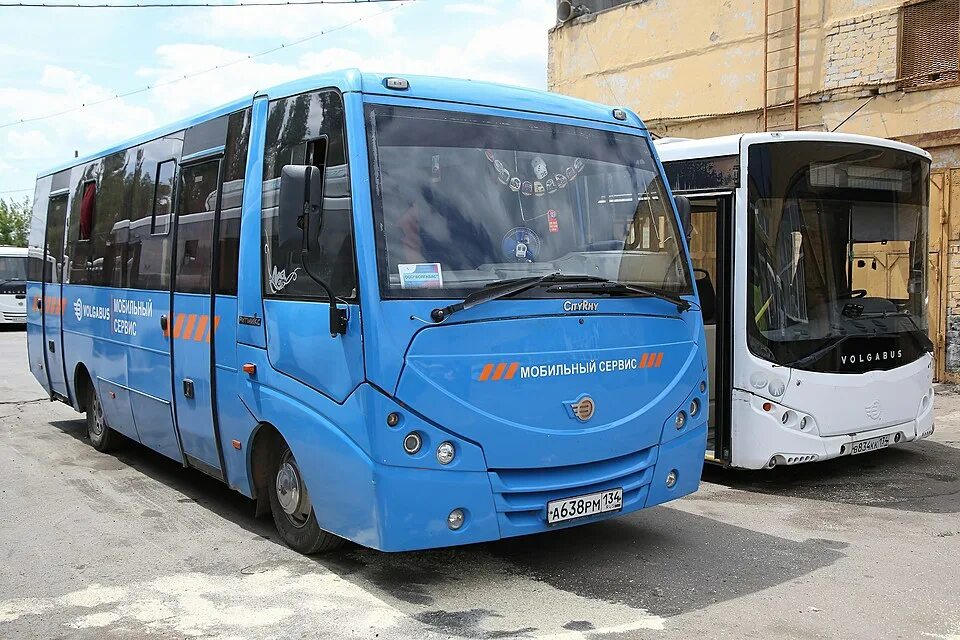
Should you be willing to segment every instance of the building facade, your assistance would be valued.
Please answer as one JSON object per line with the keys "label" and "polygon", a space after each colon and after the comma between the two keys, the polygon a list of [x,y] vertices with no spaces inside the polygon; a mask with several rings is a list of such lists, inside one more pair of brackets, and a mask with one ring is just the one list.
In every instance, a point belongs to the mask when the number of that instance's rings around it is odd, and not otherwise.
{"label": "building facade", "polygon": [[583,0],[564,8],[572,17],[549,32],[548,86],[552,91],[606,103],[625,105],[637,111],[656,135],[697,138],[744,132],[792,129],[857,133],[899,140],[922,147],[932,155],[929,283],[931,336],[937,346],[938,379],[960,381],[960,74],[957,55],[960,45],[960,0],[648,0]]}

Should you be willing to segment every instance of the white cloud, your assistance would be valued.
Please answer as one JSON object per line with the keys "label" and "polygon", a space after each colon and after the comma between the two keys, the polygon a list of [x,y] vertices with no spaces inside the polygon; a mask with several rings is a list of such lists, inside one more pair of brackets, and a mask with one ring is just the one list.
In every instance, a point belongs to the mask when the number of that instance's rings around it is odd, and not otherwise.
{"label": "white cloud", "polygon": [[490,15],[496,15],[497,9],[488,4],[478,4],[456,3],[443,6],[446,13],[459,14]]}

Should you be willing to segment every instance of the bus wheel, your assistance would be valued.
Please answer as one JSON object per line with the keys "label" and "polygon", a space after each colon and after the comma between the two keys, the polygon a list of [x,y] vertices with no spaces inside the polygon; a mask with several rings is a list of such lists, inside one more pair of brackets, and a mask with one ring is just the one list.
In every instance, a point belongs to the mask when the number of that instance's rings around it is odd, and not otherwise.
{"label": "bus wheel", "polygon": [[100,399],[92,383],[87,385],[86,416],[88,435],[92,446],[97,450],[104,453],[114,450],[119,443],[119,434],[108,426]]}
{"label": "bus wheel", "polygon": [[285,543],[294,550],[307,555],[332,550],[342,545],[344,539],[320,529],[297,463],[291,451],[285,443],[281,443],[280,449],[271,468],[268,487],[271,510],[276,527]]}

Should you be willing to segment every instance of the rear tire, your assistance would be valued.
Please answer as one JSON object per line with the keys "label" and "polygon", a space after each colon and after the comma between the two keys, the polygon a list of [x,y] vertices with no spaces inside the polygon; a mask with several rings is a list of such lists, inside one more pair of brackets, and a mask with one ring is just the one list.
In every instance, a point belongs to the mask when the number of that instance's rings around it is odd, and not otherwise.
{"label": "rear tire", "polygon": [[271,463],[267,489],[274,522],[281,538],[292,549],[306,555],[334,550],[343,544],[343,538],[322,530],[319,526],[297,463],[288,446],[282,442]]}
{"label": "rear tire", "polygon": [[92,382],[87,385],[86,412],[86,419],[88,435],[91,445],[97,450],[104,453],[112,451],[119,445],[120,435],[107,424],[102,404]]}

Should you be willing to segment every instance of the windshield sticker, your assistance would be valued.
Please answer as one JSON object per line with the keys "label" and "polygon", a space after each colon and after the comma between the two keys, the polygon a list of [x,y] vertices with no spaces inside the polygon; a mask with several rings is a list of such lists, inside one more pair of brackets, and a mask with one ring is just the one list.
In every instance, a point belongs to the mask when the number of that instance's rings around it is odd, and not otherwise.
{"label": "windshield sticker", "polygon": [[426,263],[404,264],[398,264],[401,288],[406,289],[437,288],[442,288],[443,284],[442,271],[440,263]]}
{"label": "windshield sticker", "polygon": [[548,229],[549,233],[558,233],[559,229],[558,216],[556,211],[552,209],[547,211]]}
{"label": "windshield sticker", "polygon": [[280,270],[275,266],[272,267],[269,279],[269,285],[272,293],[276,294],[281,292],[284,288],[297,279],[300,268],[299,266],[289,274],[287,274],[285,269]]}

